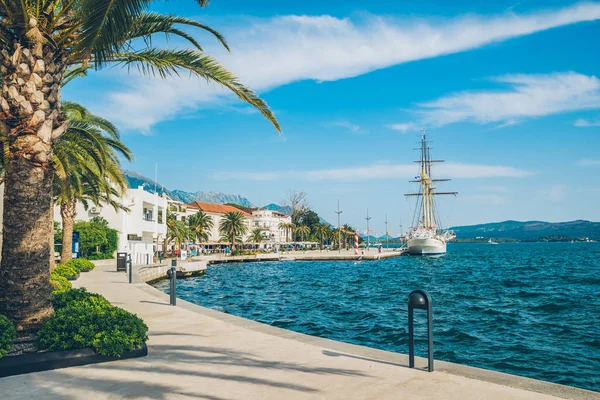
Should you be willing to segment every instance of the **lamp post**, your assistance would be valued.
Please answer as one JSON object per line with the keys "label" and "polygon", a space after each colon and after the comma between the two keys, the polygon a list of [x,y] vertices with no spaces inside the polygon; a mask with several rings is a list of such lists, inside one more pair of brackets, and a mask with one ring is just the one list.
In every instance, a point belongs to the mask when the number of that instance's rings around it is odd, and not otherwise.
{"label": "lamp post", "polygon": [[367,251],[369,251],[370,245],[370,237],[369,222],[372,217],[369,217],[369,212],[367,208],[367,217],[365,218],[367,222]]}
{"label": "lamp post", "polygon": [[386,218],[385,222],[386,228],[386,249],[389,249],[389,240],[388,223],[387,215],[386,213]]}
{"label": "lamp post", "polygon": [[341,252],[341,227],[340,216],[342,212],[340,209],[339,200],[338,198],[338,209],[336,212],[336,213],[338,216],[338,250],[340,254]]}

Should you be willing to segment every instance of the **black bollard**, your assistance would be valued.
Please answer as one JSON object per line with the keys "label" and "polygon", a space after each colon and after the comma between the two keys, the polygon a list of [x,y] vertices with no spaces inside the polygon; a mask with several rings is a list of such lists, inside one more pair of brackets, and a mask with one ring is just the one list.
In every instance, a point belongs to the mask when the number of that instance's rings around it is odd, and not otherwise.
{"label": "black bollard", "polygon": [[129,281],[130,285],[132,282],[132,262],[130,254],[128,260],[129,279]]}
{"label": "black bollard", "polygon": [[433,348],[432,312],[432,301],[430,296],[425,290],[413,290],[408,297],[409,350],[409,367],[413,369],[415,364],[414,360],[415,356],[414,343],[414,309],[422,309],[427,311],[427,323],[428,345],[428,371],[432,373],[434,369]]}
{"label": "black bollard", "polygon": [[[172,266],[170,270],[170,305],[175,306],[176,304],[176,267]],[[173,260],[173,264],[177,264],[175,260]]]}

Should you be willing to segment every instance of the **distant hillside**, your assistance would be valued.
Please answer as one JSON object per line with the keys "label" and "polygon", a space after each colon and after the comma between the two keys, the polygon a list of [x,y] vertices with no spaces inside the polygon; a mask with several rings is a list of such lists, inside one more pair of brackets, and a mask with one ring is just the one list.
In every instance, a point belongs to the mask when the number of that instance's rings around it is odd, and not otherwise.
{"label": "distant hillside", "polygon": [[282,206],[272,203],[262,207],[261,208],[261,209],[268,210],[277,211],[282,213],[286,215],[291,215],[292,210],[290,206]]}
{"label": "distant hillside", "polygon": [[[220,204],[233,203],[246,207],[253,207],[253,204],[246,198],[240,195],[228,194],[213,191],[209,192],[197,191],[199,192],[192,193],[180,190],[172,190],[164,189],[164,193],[172,199],[188,203],[195,201],[207,202]],[[162,186],[151,179],[133,171],[124,171],[126,177],[127,177],[130,187],[135,188],[143,185],[145,190],[153,194],[155,186],[160,193],[163,192]]]}
{"label": "distant hillside", "polygon": [[600,240],[600,222],[593,222],[582,220],[554,223],[539,221],[530,221],[522,222],[513,220],[501,222],[467,226],[460,226],[451,228],[456,234],[458,239],[473,239],[477,237],[502,239],[533,240],[546,237],[557,236],[580,238],[588,237],[595,240]]}

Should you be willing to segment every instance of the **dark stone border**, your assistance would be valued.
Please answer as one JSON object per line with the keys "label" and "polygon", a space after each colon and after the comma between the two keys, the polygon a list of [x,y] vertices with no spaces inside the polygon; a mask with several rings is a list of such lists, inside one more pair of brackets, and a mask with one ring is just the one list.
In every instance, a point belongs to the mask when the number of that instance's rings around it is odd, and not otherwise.
{"label": "dark stone border", "polygon": [[16,356],[6,356],[0,359],[0,378],[10,376],[58,369],[63,368],[128,359],[143,357],[148,355],[148,349],[145,343],[138,349],[125,353],[120,357],[112,357],[96,354],[95,351],[89,348],[51,352],[29,353]]}

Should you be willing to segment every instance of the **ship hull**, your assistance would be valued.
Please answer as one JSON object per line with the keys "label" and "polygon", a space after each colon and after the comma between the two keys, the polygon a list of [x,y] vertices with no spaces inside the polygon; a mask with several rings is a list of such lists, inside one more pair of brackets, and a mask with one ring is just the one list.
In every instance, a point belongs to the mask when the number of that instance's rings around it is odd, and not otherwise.
{"label": "ship hull", "polygon": [[441,240],[433,238],[413,238],[408,240],[407,245],[407,250],[408,254],[413,255],[433,255],[442,254],[446,253],[446,243]]}

